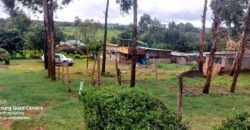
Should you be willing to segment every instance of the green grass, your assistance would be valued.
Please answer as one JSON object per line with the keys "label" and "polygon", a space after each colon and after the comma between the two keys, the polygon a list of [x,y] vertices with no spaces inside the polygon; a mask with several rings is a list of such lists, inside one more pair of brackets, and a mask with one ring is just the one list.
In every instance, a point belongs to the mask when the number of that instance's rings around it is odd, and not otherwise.
{"label": "green grass", "polygon": [[[78,38],[82,39],[83,37],[83,36],[80,31],[79,28],[73,27],[74,26],[70,27],[62,27],[64,31],[65,29],[64,33],[68,36],[71,35],[76,36],[77,39],[80,39]],[[117,37],[121,32],[120,30],[110,29],[108,29],[108,32],[107,41],[110,42],[112,37]],[[104,33],[104,29],[98,29],[96,33],[96,40],[99,41],[103,41]]]}
{"label": "green grass", "polygon": [[[35,129],[41,127],[47,130],[52,130],[56,129],[65,130],[84,129],[84,122],[82,110],[82,105],[78,100],[78,93],[79,83],[81,79],[85,80],[87,85],[89,85],[91,77],[93,62],[91,61],[88,69],[86,69],[86,64],[85,60],[76,60],[76,64],[72,67],[70,67],[70,74],[72,81],[72,97],[66,97],[66,87],[59,81],[54,82],[47,79],[47,73],[43,68],[43,64],[38,60],[12,60],[11,65],[6,68],[0,66],[0,100],[7,100],[9,105],[16,105],[43,106],[45,110],[31,115],[32,119],[27,121],[11,121],[12,125],[10,126],[1,126],[1,124],[6,123],[0,121],[0,130],[10,128],[20,130]],[[250,82],[248,81],[250,78],[250,74],[241,74],[239,78],[238,86],[235,94],[229,94],[230,86],[232,77],[225,75],[216,76],[212,79],[211,94],[205,95],[201,94],[202,88],[205,80],[201,78],[184,78],[184,89],[185,93],[183,99],[183,121],[188,122],[191,130],[201,130],[199,129],[210,130],[215,125],[220,124],[222,120],[232,116],[236,113],[250,110]],[[176,107],[177,76],[178,74],[190,69],[193,67],[173,64],[166,64],[160,63],[158,71],[158,87],[157,96],[163,100],[168,107],[175,111]],[[152,66],[148,68],[137,68],[137,85],[135,86],[150,93],[154,93],[154,70]],[[107,73],[108,71],[110,76],[102,77],[101,81],[103,86],[110,86],[116,84],[114,63],[108,62],[107,65]],[[121,65],[121,70],[127,73],[122,73],[123,86],[129,86],[130,66],[126,65]]]}

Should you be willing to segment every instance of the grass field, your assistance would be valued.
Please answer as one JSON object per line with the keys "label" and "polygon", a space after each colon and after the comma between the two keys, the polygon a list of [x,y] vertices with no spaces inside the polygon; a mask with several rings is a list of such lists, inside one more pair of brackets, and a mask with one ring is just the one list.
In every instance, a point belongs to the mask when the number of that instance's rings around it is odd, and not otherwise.
{"label": "grass field", "polygon": [[[78,100],[78,92],[80,80],[85,80],[87,85],[89,85],[90,81],[93,63],[90,63],[89,69],[86,69],[86,64],[85,60],[76,60],[76,64],[72,67],[70,67],[70,74],[72,81],[72,97],[66,97],[66,88],[60,80],[54,82],[47,79],[47,73],[43,68],[43,64],[38,60],[14,60],[9,67],[0,66],[0,100],[6,100],[8,104],[0,104],[0,106],[27,106],[41,106],[45,109],[41,111],[27,111],[24,113],[32,119],[30,120],[22,121],[4,121],[0,120],[0,130],[2,129],[31,130],[39,128],[50,130],[60,129],[61,130],[84,130],[84,120],[82,117],[82,105]],[[188,123],[191,130],[208,130],[212,129],[214,125],[220,124],[223,119],[230,117],[237,113],[245,111],[250,111],[250,74],[241,74],[236,92],[236,94],[229,94],[229,88],[232,78],[226,75],[215,76],[213,79],[211,89],[211,94],[207,95],[201,94],[203,82],[203,78],[188,78],[184,79],[185,83],[183,107],[183,121]],[[171,64],[164,64],[160,63],[158,71],[159,87],[157,96],[163,100],[168,107],[175,111],[176,107],[176,91],[177,81],[176,76],[180,73],[192,68],[193,67]],[[154,70],[152,66],[138,67],[137,72],[137,87],[138,87],[152,94],[154,93]],[[115,79],[115,71],[114,64],[108,61],[107,66],[108,75],[102,78],[102,86],[108,86],[112,84],[116,84]],[[126,65],[121,65],[123,85],[121,86],[125,87],[129,86],[130,66]]]}
{"label": "grass field", "polygon": [[[65,31],[64,32],[67,36],[71,36],[70,35],[76,36],[77,39],[80,39],[78,38],[82,39],[83,37],[84,36],[80,33],[80,29],[79,28],[68,26],[70,27],[63,27],[61,28]],[[110,29],[109,28],[108,33],[107,41],[110,42],[112,37],[117,37],[121,32],[120,30]],[[104,34],[104,29],[98,29],[96,33],[96,37],[97,41],[103,40]]]}

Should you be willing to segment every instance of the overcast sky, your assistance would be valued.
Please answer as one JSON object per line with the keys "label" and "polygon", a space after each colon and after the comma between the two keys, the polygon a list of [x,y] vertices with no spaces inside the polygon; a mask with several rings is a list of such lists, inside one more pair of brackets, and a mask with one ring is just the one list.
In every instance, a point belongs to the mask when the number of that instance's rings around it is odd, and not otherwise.
{"label": "overcast sky", "polygon": [[[189,22],[193,24],[198,27],[202,26],[201,25],[201,15],[203,10],[204,0],[138,0],[138,18],[144,13],[150,14],[152,18],[158,18],[161,22],[166,23],[171,21],[182,22]],[[103,23],[104,19],[104,13],[106,5],[106,0],[73,0],[73,2],[68,5],[63,9],[57,11],[55,20],[60,21],[74,21],[75,16],[79,16],[82,19],[93,19],[98,20]],[[127,24],[132,23],[132,13],[131,11],[128,16],[127,14],[123,15],[120,12],[119,6],[116,4],[115,0],[110,0],[109,19],[109,23],[114,23]],[[207,27],[211,27],[211,11],[209,6],[207,17]],[[4,13],[2,3],[0,3],[0,18],[5,18],[9,16]],[[32,13],[28,13],[32,19],[38,19],[42,20],[42,15],[33,15]]]}

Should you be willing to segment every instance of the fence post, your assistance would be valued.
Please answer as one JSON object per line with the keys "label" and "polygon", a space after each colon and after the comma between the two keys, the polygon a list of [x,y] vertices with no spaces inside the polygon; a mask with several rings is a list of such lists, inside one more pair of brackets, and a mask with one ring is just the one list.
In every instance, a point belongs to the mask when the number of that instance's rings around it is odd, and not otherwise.
{"label": "fence post", "polygon": [[116,76],[118,84],[121,85],[121,75],[120,68],[118,66],[118,54],[116,54],[115,66],[116,68]]}
{"label": "fence post", "polygon": [[97,74],[98,72],[97,79],[97,84],[99,87],[101,83],[100,82],[101,73],[100,70],[100,57],[98,53],[97,55]]}
{"label": "fence post", "polygon": [[156,63],[154,64],[155,70],[155,95],[159,94],[158,93],[158,77],[157,68],[157,64]]}
{"label": "fence post", "polygon": [[96,60],[96,56],[94,56],[94,64],[92,74],[91,80],[91,84],[95,85],[94,84],[94,76],[95,72]]}
{"label": "fence post", "polygon": [[183,89],[183,76],[179,76],[178,78],[179,84],[178,82],[179,86],[178,84],[177,100],[177,116],[180,118],[182,118],[182,103]]}

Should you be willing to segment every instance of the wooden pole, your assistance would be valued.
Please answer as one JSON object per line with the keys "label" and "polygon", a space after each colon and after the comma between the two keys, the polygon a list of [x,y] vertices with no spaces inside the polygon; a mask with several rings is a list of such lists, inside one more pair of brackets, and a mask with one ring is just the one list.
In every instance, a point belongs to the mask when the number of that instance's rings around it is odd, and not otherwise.
{"label": "wooden pole", "polygon": [[65,74],[64,76],[65,73],[64,68],[65,70],[65,62],[63,62],[62,65],[62,83],[64,83],[65,78]]}
{"label": "wooden pole", "polygon": [[94,84],[94,76],[95,72],[96,60],[96,56],[94,56],[94,64],[92,74],[91,83]]}
{"label": "wooden pole", "polygon": [[88,70],[89,60],[89,48],[88,46],[86,52],[87,50],[87,58],[86,61],[87,59],[86,67]]}
{"label": "wooden pole", "polygon": [[157,69],[157,65],[156,62],[154,67],[155,69],[155,95],[158,95],[158,78]]}
{"label": "wooden pole", "polygon": [[67,79],[66,77],[67,87],[67,95],[70,96],[71,95],[71,91],[70,86],[71,82],[69,76],[69,70],[68,61],[66,61],[66,67],[67,73],[66,71]]}
{"label": "wooden pole", "polygon": [[60,70],[61,66],[60,68],[61,64],[60,60],[59,59],[58,70],[58,79],[60,79],[60,74],[61,76],[60,72],[61,68]]}
{"label": "wooden pole", "polygon": [[179,78],[179,83],[177,95],[177,116],[181,118],[182,118],[182,98],[183,94],[182,96],[183,92],[183,77],[179,77],[178,80]]}
{"label": "wooden pole", "polygon": [[121,75],[120,68],[118,66],[118,54],[116,54],[116,62],[115,60],[116,66],[115,64],[116,70],[116,76],[118,84],[119,85],[121,85]]}
{"label": "wooden pole", "polygon": [[97,56],[97,71],[98,75],[97,76],[97,81],[99,87],[101,83],[100,82],[101,73],[100,66],[100,57],[98,53]]}

